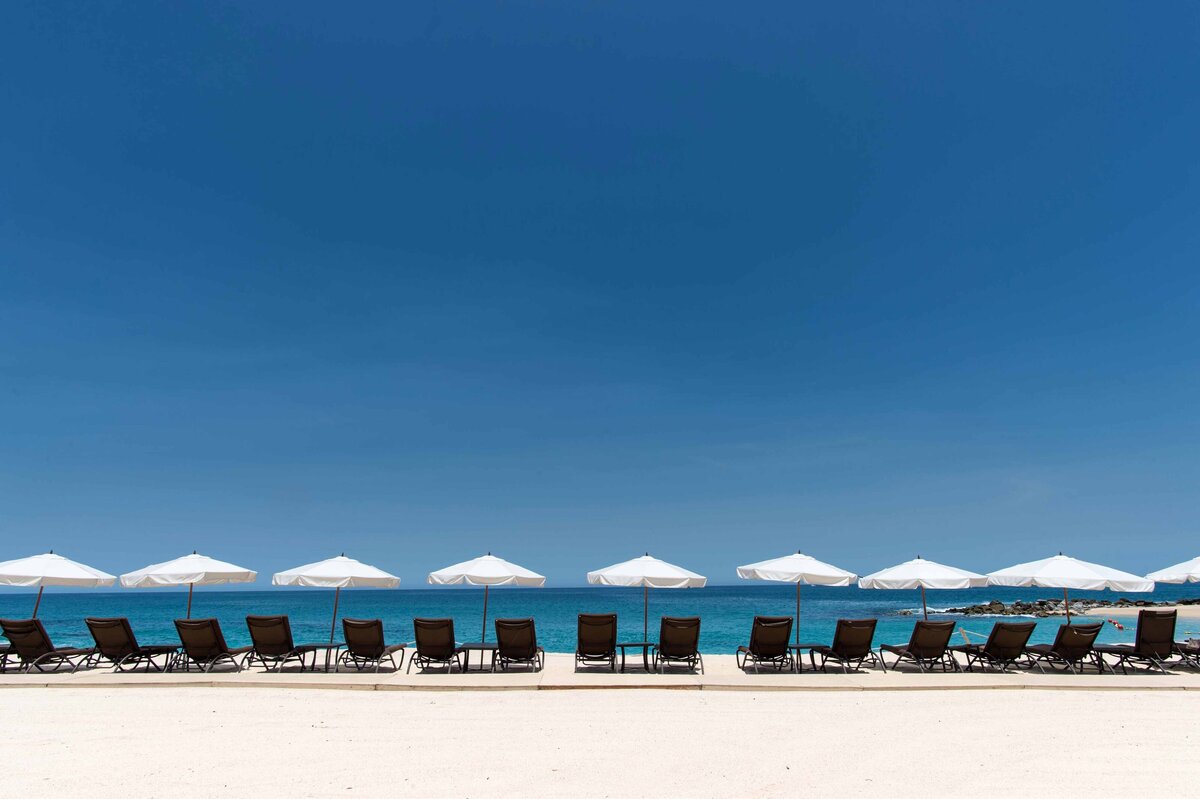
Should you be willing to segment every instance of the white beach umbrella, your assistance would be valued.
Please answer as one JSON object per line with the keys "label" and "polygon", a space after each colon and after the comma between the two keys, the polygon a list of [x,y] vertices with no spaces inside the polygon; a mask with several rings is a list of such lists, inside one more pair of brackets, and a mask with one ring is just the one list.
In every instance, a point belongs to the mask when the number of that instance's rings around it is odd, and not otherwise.
{"label": "white beach umbrella", "polygon": [[1070,625],[1069,589],[1088,590],[1112,590],[1132,592],[1145,592],[1153,590],[1155,584],[1152,580],[1105,566],[1076,559],[1059,553],[1055,556],[991,572],[987,576],[990,586],[1063,588],[1067,622]]}
{"label": "white beach umbrella", "polygon": [[1177,584],[1193,582],[1200,582],[1200,557],[1189,560],[1146,575],[1146,579],[1164,583]]}
{"label": "white beach umbrella", "polygon": [[120,582],[125,587],[158,587],[188,585],[187,617],[189,619],[194,585],[254,582],[258,572],[194,553],[166,562],[152,565],[121,575]]}
{"label": "white beach umbrella", "polygon": [[856,580],[856,575],[799,552],[781,557],[737,567],[737,573],[740,578],[746,579],[796,583],[796,619],[795,630],[797,645],[800,639],[799,628],[801,601],[800,588],[802,584],[833,586],[849,586]]}
{"label": "white beach umbrella", "polygon": [[512,585],[531,587],[540,587],[544,585],[546,577],[495,556],[489,553],[484,556],[450,566],[430,573],[427,578],[428,583],[443,585],[459,584],[480,585],[485,587],[482,641],[486,642],[488,593],[491,586]]}
{"label": "white beach umbrella", "polygon": [[706,585],[706,577],[653,557],[647,553],[643,556],[588,573],[587,580],[590,584],[633,587],[640,586],[644,589],[644,641],[648,633],[648,591],[649,587],[660,588],[700,588]]}
{"label": "white beach umbrella", "polygon": [[400,578],[383,571],[375,567],[347,557],[343,554],[336,557],[273,574],[272,584],[277,586],[334,587],[335,591],[330,639],[332,644],[336,631],[337,613],[341,588],[396,588],[400,583]]}
{"label": "white beach umbrella", "polygon": [[51,552],[0,563],[0,585],[27,587],[39,587],[32,616],[36,618],[45,586],[99,587],[112,585],[117,577],[69,559]]}
{"label": "white beach umbrella", "polygon": [[983,575],[923,559],[919,557],[882,570],[859,579],[858,584],[861,589],[886,589],[909,590],[917,588],[921,589],[924,618],[929,619],[925,593],[926,589],[944,589],[949,590],[981,587],[987,584],[987,577]]}

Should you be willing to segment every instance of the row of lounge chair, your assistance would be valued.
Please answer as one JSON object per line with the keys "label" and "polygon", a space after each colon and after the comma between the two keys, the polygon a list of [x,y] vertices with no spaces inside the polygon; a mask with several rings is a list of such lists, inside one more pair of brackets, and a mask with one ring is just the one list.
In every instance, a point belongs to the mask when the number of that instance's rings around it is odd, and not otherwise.
{"label": "row of lounge chair", "polygon": [[[0,620],[0,627],[10,644],[0,648],[0,670],[48,671],[89,669],[108,664],[118,671],[138,669],[158,671],[211,671],[225,664],[239,670],[257,665],[275,672],[290,664],[316,671],[321,651],[327,654],[325,668],[347,666],[360,671],[389,664],[394,672],[402,667],[408,644],[386,644],[382,619],[342,619],[344,642],[296,644],[286,615],[245,617],[252,644],[244,647],[229,647],[217,618],[174,620],[180,644],[141,645],[127,618],[88,618],[84,620],[95,642],[95,647],[55,647],[40,619]],[[457,665],[465,669],[465,647],[456,643],[452,619],[419,619],[414,619],[415,650],[409,664],[425,668]],[[537,645],[533,619],[496,619],[497,644],[486,648],[493,653],[492,667],[506,670],[518,664],[541,669],[545,654]]]}
{"label": "row of lounge chair", "polygon": [[1127,674],[1130,664],[1140,664],[1165,673],[1175,664],[1200,669],[1200,645],[1175,642],[1176,610],[1141,610],[1134,644],[1096,645],[1103,622],[1061,625],[1052,644],[1028,644],[1037,622],[996,622],[984,643],[950,644],[957,623],[953,621],[917,621],[908,644],[872,646],[877,619],[838,620],[832,644],[791,644],[792,617],[755,617],[750,644],[737,649],[738,667],[759,669],[764,665],[794,671],[800,670],[799,655],[807,649],[813,670],[827,671],[831,663],[847,671],[869,664],[888,670],[885,654],[892,656],[891,670],[905,662],[924,672],[932,670],[955,671],[987,668],[1004,672],[1020,668],[1082,673],[1088,666],[1101,673],[1118,669]]}
{"label": "row of lounge chair", "polygon": [[[801,652],[808,651],[812,670],[828,671],[831,664],[847,671],[870,665],[893,670],[905,662],[923,672],[992,669],[1004,672],[1019,668],[1079,672],[1090,666],[1100,674],[1137,663],[1166,673],[1173,664],[1200,669],[1200,647],[1175,642],[1176,611],[1141,610],[1134,645],[1095,645],[1103,623],[1061,625],[1052,644],[1028,644],[1036,622],[996,622],[984,643],[951,645],[954,621],[917,621],[908,644],[872,646],[877,619],[838,620],[832,644],[791,644],[793,617],[754,617],[749,644],[736,649],[737,666],[744,670],[801,671]],[[386,662],[394,672],[403,666],[408,644],[386,644],[382,620],[342,619],[345,642],[295,644],[287,616],[246,616],[251,646],[228,647],[217,619],[176,619],[180,644],[141,645],[126,618],[86,618],[94,648],[55,647],[40,620],[0,620],[0,626],[11,645],[0,648],[0,670],[47,671],[113,666],[114,670],[211,671],[224,664],[239,670],[256,665],[276,672],[289,664],[316,671],[320,654],[325,653],[325,667],[379,670]],[[468,670],[470,651],[491,654],[490,670],[543,669],[545,660],[533,619],[495,619],[495,644],[460,644],[455,637],[452,618],[414,620],[414,640],[408,667]],[[619,652],[623,671],[625,648],[642,648],[646,670],[682,668],[703,673],[703,658],[699,650],[700,617],[661,617],[659,642],[618,643],[616,614],[579,614],[575,669],[602,666],[616,672]]]}

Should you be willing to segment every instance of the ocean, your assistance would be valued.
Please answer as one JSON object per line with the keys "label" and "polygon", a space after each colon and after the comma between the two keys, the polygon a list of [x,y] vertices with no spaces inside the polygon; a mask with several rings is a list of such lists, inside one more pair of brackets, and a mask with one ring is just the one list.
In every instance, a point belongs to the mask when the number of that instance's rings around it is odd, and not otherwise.
{"label": "ocean", "polygon": [[[644,602],[641,589],[586,586],[557,588],[495,588],[490,591],[488,640],[496,639],[490,621],[497,617],[535,617],[539,643],[549,652],[573,652],[575,644],[576,617],[579,612],[617,612],[620,640],[641,640]],[[659,616],[701,615],[701,651],[731,655],[739,645],[746,644],[754,615],[794,615],[794,586],[764,583],[682,590],[650,590],[649,595],[650,639],[656,641]],[[84,592],[47,588],[38,614],[57,646],[92,644],[84,616],[128,616],[141,644],[177,642],[172,620],[184,616],[187,589],[138,589]],[[329,589],[222,590],[216,587],[195,589],[192,617],[218,617],[230,646],[250,643],[243,617],[249,614],[288,614],[297,643],[328,640],[334,592]],[[453,617],[459,641],[478,641],[481,633],[483,588],[342,590],[338,617],[382,618],[389,642],[412,641],[412,617]],[[830,642],[837,618],[879,618],[875,643],[905,644],[921,609],[920,591],[888,591],[806,586],[802,590],[801,638],[807,642]],[[994,619],[990,617],[956,617],[933,611],[990,601],[1061,599],[1061,590],[992,588],[927,592],[932,618],[959,618],[961,628],[985,637]],[[5,591],[0,594],[0,618],[28,618],[35,600],[33,591]],[[1153,593],[1124,595],[1131,599],[1170,600],[1200,596],[1199,585],[1159,585]],[[1104,643],[1133,642],[1136,618],[1119,618],[1124,630],[1107,623],[1100,639]],[[1032,642],[1051,642],[1062,617],[1039,619]],[[1180,619],[1177,638],[1200,634],[1200,619]],[[1119,593],[1078,591],[1071,598],[1118,599]]]}

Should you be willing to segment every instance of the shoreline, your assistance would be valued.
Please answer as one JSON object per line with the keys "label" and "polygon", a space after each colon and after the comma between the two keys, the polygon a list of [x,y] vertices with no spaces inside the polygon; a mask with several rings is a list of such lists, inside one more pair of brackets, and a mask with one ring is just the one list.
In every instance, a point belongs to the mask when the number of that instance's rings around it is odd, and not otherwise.
{"label": "shoreline", "polygon": [[1144,609],[1159,610],[1176,610],[1179,619],[1189,619],[1200,618],[1200,604],[1183,605],[1137,606],[1132,605],[1099,607],[1078,611],[1072,610],[1072,614],[1081,613],[1088,616],[1112,616],[1136,618],[1139,612]]}

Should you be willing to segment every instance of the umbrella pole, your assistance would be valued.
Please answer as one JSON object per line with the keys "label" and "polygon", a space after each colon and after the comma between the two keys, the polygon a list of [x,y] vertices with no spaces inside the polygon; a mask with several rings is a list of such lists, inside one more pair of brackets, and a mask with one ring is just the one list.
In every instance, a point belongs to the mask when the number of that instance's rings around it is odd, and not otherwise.
{"label": "umbrella pole", "polygon": [[648,585],[644,585],[643,587],[644,591],[644,630],[643,641],[648,641]]}
{"label": "umbrella pole", "polygon": [[924,584],[921,587],[921,592],[923,608],[924,620],[928,621],[928,613],[926,601],[926,590]]}
{"label": "umbrella pole", "polygon": [[194,583],[189,583],[189,588],[187,604],[186,617],[184,618],[190,619],[190,614],[192,603],[192,596],[194,587]]}
{"label": "umbrella pole", "polygon": [[483,626],[481,636],[481,642],[486,642],[487,620],[487,611],[489,591],[490,586],[485,585],[485,594],[483,612]]}
{"label": "umbrella pole", "polygon": [[801,585],[799,581],[796,582],[796,615],[795,634],[797,647],[800,642],[800,632],[799,627],[800,623],[801,601]]}
{"label": "umbrella pole", "polygon": [[33,611],[32,618],[37,618],[37,615],[44,588],[44,585],[40,585],[38,593],[35,601],[35,605]]}
{"label": "umbrella pole", "polygon": [[333,617],[331,625],[330,639],[329,640],[331,644],[333,643],[336,630],[336,625],[339,601],[340,597],[340,586],[335,589],[335,600],[333,606]]}
{"label": "umbrella pole", "polygon": [[1071,624],[1071,618],[1068,593],[1068,590],[1065,586],[1063,590],[1064,594],[1064,603],[1066,610],[1066,624],[1069,625]]}

